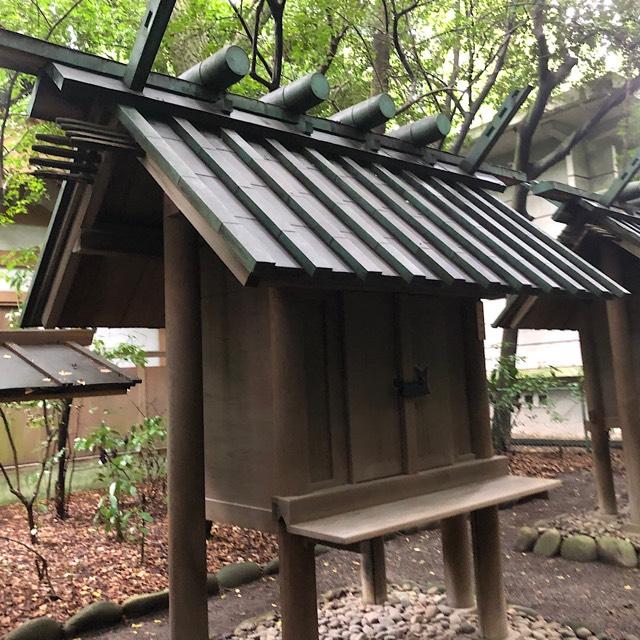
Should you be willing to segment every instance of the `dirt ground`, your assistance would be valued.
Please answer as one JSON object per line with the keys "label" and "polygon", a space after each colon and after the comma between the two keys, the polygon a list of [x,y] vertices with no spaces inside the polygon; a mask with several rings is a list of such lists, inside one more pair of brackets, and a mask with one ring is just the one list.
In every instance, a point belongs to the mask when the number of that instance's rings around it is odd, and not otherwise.
{"label": "dirt ground", "polygon": [[[592,508],[594,497],[590,473],[576,463],[574,471],[562,475],[563,487],[552,494],[549,500],[535,500],[501,512],[504,555],[504,575],[509,602],[533,607],[545,616],[566,623],[579,623],[597,632],[606,633],[612,638],[619,638],[625,633],[640,634],[640,571],[616,568],[598,563],[584,564],[564,561],[560,558],[546,559],[510,551],[518,528],[554,513],[563,513]],[[429,531],[395,539],[387,543],[388,578],[393,581],[409,579],[419,582],[443,582],[439,531]],[[257,582],[209,601],[210,632],[213,639],[221,638],[243,620],[277,606],[278,592],[276,579],[267,577]],[[333,551],[317,558],[318,585],[319,591],[358,582],[358,556],[349,553]],[[96,640],[130,640],[142,638],[168,639],[167,615],[158,615],[123,627],[92,636]]]}
{"label": "dirt ground", "polygon": [[[33,557],[28,551],[5,538],[28,542],[28,533],[23,512],[17,504],[0,507],[0,636],[29,618],[46,615],[63,621],[85,605],[103,598],[120,602],[132,595],[167,588],[167,524],[165,507],[160,503],[152,509],[154,517],[145,547],[145,563],[140,565],[140,548],[134,543],[117,543],[112,535],[95,526],[93,520],[99,495],[92,491],[72,495],[69,518],[63,522],[59,521],[51,509],[38,517],[40,543],[35,548],[47,559],[50,576],[56,599],[52,599],[50,589],[36,578]],[[208,543],[208,570],[214,572],[226,564],[243,561],[266,562],[277,554],[277,546],[272,535],[237,527],[217,526],[212,529],[213,538]]]}

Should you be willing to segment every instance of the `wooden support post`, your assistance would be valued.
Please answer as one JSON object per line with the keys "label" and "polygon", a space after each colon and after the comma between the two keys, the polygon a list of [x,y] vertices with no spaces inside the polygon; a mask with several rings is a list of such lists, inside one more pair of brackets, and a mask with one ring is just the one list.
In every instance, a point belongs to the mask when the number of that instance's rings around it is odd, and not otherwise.
{"label": "wooden support post", "polygon": [[203,527],[205,519],[203,397],[198,235],[186,219],[167,198],[165,202],[164,239],[165,316],[169,392],[168,481],[170,636],[172,640],[181,640],[186,637],[195,640],[208,640],[208,621],[206,579],[206,545]]}
{"label": "wooden support post", "polygon": [[502,571],[498,510],[497,506],[493,506],[471,512],[471,516],[477,604],[481,636],[486,640],[503,640],[510,635],[507,617],[507,610]]}
{"label": "wooden support post", "polygon": [[285,522],[279,521],[278,535],[280,566],[279,578],[280,586],[280,604],[282,619],[282,640],[318,640],[318,626],[314,543],[305,538],[287,533]]}
{"label": "wooden support post", "polygon": [[463,317],[464,326],[465,370],[472,447],[473,453],[479,458],[489,458],[493,456],[494,452],[491,434],[489,402],[488,393],[484,347],[484,321],[482,301],[470,301],[466,303]]}
{"label": "wooden support post", "polygon": [[473,578],[473,558],[471,548],[471,539],[467,515],[459,515],[441,521],[441,531],[446,593],[450,606],[457,608],[471,608],[475,606]]}
{"label": "wooden support post", "polygon": [[[599,512],[606,515],[615,515],[617,511],[615,488],[610,452],[609,433],[604,422],[604,408],[600,374],[597,357],[596,347],[591,324],[588,319],[580,333],[580,342],[584,375],[584,390],[586,399],[588,415],[588,425],[591,436],[594,480],[596,487]],[[588,315],[592,313],[590,308]]]}
{"label": "wooden support post", "polygon": [[361,575],[362,601],[367,604],[382,604],[386,601],[387,591],[384,537],[377,537],[361,543]]}
{"label": "wooden support post", "polygon": [[[626,299],[622,298],[614,298],[606,302],[610,341],[619,421],[622,429],[623,445],[631,521],[633,527],[640,527],[640,407],[636,386],[636,373],[633,360],[633,347],[630,329]],[[603,265],[607,274],[618,282],[622,282],[622,266],[620,262],[619,249],[607,242],[603,247]]]}

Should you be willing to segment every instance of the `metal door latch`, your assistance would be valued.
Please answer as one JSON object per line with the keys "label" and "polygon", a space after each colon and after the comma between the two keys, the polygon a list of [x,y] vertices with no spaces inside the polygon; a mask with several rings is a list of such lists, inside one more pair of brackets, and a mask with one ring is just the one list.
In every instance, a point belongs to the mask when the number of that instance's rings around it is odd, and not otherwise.
{"label": "metal door latch", "polygon": [[422,367],[416,366],[414,368],[415,376],[413,380],[407,381],[397,378],[394,381],[394,386],[398,391],[401,397],[408,398],[414,398],[430,394],[430,389],[428,381],[428,367],[426,366]]}

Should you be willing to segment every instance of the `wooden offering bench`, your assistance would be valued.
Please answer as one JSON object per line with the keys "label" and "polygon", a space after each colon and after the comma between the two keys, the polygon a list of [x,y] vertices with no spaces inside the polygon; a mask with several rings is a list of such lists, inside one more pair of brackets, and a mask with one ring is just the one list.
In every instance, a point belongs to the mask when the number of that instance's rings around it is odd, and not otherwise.
{"label": "wooden offering bench", "polygon": [[225,90],[241,76],[225,51],[215,53],[207,86],[150,73],[145,44],[150,22],[130,67],[0,31],[0,63],[38,75],[31,115],[58,122],[64,133],[56,141],[73,149],[81,168],[59,176],[64,182],[23,317],[24,326],[165,327],[170,409],[168,450],[170,627],[172,639],[207,639],[206,549],[199,522],[207,518],[279,533],[283,640],[314,640],[318,636],[313,546],[317,540],[363,553],[363,596],[372,603],[385,599],[384,534],[441,520],[448,595],[454,606],[473,606],[472,565],[482,634],[489,640],[503,640],[509,635],[499,549],[498,504],[555,487],[556,481],[508,477],[505,459],[494,457],[490,431],[481,300],[513,293],[591,298],[621,296],[625,291],[493,196],[521,178],[516,172],[447,154],[427,145],[443,137],[442,118],[427,118],[384,135],[371,132],[393,116],[393,101],[382,94],[324,120],[305,113],[328,95],[327,81],[313,74],[256,101]]}

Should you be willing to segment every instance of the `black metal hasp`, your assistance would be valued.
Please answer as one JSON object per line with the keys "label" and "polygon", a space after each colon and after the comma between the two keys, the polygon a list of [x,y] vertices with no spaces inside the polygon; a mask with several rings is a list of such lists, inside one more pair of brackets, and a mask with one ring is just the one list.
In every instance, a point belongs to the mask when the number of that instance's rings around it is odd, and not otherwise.
{"label": "black metal hasp", "polygon": [[176,0],[149,0],[137,36],[123,80],[128,87],[134,91],[142,91],[146,84],[174,7]]}
{"label": "black metal hasp", "polygon": [[413,380],[407,381],[397,378],[394,381],[394,386],[398,391],[400,396],[404,398],[414,398],[424,396],[430,394],[431,390],[428,381],[428,366],[414,366],[414,370],[415,376]]}
{"label": "black metal hasp", "polygon": [[245,51],[237,45],[227,45],[210,56],[182,73],[179,78],[201,85],[215,91],[223,91],[240,81],[249,73],[250,67],[249,59]]}
{"label": "black metal hasp", "polygon": [[32,151],[49,157],[36,156],[29,159],[30,165],[40,167],[32,174],[42,178],[92,183],[101,159],[99,151],[114,151],[141,154],[140,150],[128,134],[117,131],[103,125],[69,118],[59,118],[55,121],[64,132],[64,136],[45,134],[36,134],[36,140],[48,144],[33,144]]}
{"label": "black metal hasp", "polygon": [[381,93],[335,114],[329,119],[338,122],[351,126],[362,131],[369,131],[385,123],[395,115],[396,109],[395,105],[391,97],[385,93]]}
{"label": "black metal hasp", "polygon": [[640,168],[640,149],[626,166],[622,173],[616,178],[612,182],[608,189],[599,199],[600,203],[606,206],[613,204],[623,193],[625,189],[629,184]]}
{"label": "black metal hasp", "polygon": [[414,122],[405,125],[388,133],[389,136],[394,137],[417,146],[422,147],[442,140],[447,136],[451,129],[451,121],[444,114],[440,114],[426,117]]}
{"label": "black metal hasp", "polygon": [[479,138],[474,143],[466,157],[461,161],[460,166],[463,170],[471,174],[475,173],[480,166],[485,160],[510,122],[523,104],[532,90],[532,86],[528,85],[526,87],[512,91],[507,97],[494,117],[491,122],[485,129]]}
{"label": "black metal hasp", "polygon": [[302,114],[325,101],[329,97],[330,87],[326,77],[321,73],[315,72],[304,76],[261,97],[259,101],[271,104],[276,105],[293,113]]}

